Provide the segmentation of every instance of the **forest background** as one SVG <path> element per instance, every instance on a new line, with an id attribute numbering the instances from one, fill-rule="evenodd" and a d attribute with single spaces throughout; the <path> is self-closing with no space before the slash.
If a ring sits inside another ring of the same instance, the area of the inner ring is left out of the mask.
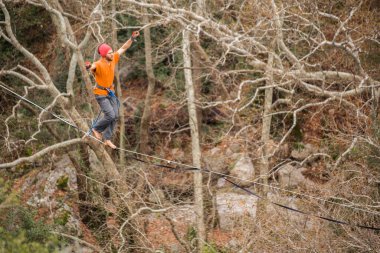
<path id="1" fill-rule="evenodd" d="M 380 65 L 380 2 L 376 0 L 319 0 L 216 0 L 212 1 L 152 0 L 147 1 L 121 0 L 78 1 L 72 0 L 0 0 L 0 231 L 0 252 L 322 252 L 375 252 L 380 250 L 379 230 L 380 222 L 380 133 L 379 129 Z M 121 101 L 119 124 L 113 140 L 120 149 L 113 151 L 91 137 L 82 138 L 99 112 L 92 90 L 94 79 L 85 69 L 85 61 L 96 61 L 98 44 L 105 42 L 118 49 L 137 29 L 142 34 L 120 59 L 115 79 L 117 97 Z"/>

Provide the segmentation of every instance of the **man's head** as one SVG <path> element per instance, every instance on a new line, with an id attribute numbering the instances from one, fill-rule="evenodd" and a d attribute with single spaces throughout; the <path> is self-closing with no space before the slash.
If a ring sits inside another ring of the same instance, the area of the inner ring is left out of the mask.
<path id="1" fill-rule="evenodd" d="M 112 61 L 113 59 L 113 51 L 111 47 L 107 44 L 104 43 L 102 44 L 98 47 L 98 52 L 101 56 L 105 58 L 109 61 Z"/>

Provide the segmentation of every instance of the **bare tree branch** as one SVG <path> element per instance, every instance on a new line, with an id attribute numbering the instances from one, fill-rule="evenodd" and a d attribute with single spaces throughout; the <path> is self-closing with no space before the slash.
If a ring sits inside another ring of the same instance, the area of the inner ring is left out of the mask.
<path id="1" fill-rule="evenodd" d="M 78 138 L 66 141 L 52 145 L 40 151 L 29 157 L 23 157 L 8 163 L 6 163 L 0 164 L 0 169 L 8 168 L 13 167 L 25 162 L 32 162 L 41 157 L 49 153 L 50 152 L 55 150 L 61 148 L 67 147 L 72 145 L 81 143 L 83 139 L 79 138 Z"/>

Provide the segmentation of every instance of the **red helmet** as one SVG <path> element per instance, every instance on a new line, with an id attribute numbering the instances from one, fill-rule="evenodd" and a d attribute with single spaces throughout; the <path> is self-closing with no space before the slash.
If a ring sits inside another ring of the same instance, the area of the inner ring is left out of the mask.
<path id="1" fill-rule="evenodd" d="M 112 48 L 107 44 L 104 43 L 102 44 L 98 47 L 98 53 L 103 57 L 105 57 L 110 50 L 112 50 Z"/>

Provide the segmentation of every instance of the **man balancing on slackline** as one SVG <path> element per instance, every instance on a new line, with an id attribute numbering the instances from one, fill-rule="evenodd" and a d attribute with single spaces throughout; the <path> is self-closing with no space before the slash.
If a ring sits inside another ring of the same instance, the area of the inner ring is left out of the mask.
<path id="1" fill-rule="evenodd" d="M 94 75 L 96 83 L 94 90 L 95 97 L 104 115 L 93 126 L 91 130 L 95 137 L 100 140 L 104 139 L 105 144 L 114 149 L 117 147 L 111 142 L 111 137 L 119 115 L 119 102 L 114 92 L 115 92 L 113 83 L 115 66 L 118 62 L 120 57 L 131 45 L 135 38 L 136 38 L 140 35 L 138 31 L 133 32 L 131 37 L 121 48 L 114 52 L 110 46 L 104 43 L 99 46 L 98 49 L 101 59 L 93 63 L 86 63 L 86 68 L 90 70 Z"/>

